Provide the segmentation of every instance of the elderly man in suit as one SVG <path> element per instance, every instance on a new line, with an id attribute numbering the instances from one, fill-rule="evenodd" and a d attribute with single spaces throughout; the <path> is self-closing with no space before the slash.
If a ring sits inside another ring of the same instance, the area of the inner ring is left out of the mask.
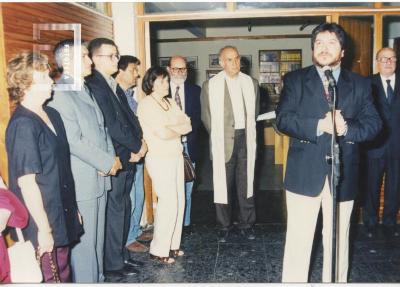
<path id="1" fill-rule="evenodd" d="M 198 130 L 201 124 L 201 117 L 200 96 L 201 88 L 196 85 L 190 84 L 187 80 L 188 71 L 186 58 L 177 55 L 170 58 L 169 64 L 167 68 L 170 76 L 170 94 L 177 104 L 186 114 L 191 119 L 192 131 L 182 137 L 182 141 L 185 152 L 187 153 L 195 166 L 197 158 L 197 149 L 198 141 L 197 143 Z M 186 182 L 185 187 L 185 209 L 183 227 L 184 233 L 191 234 L 191 229 L 190 225 L 191 221 L 190 214 L 191 216 L 191 197 L 194 181 Z"/>
<path id="2" fill-rule="evenodd" d="M 219 53 L 219 63 L 224 69 L 211 79 L 204 82 L 201 97 L 201 119 L 210 136 L 210 141 L 213 170 L 214 201 L 216 209 L 216 220 L 219 227 L 218 236 L 220 242 L 225 242 L 231 228 L 232 198 L 233 186 L 236 186 L 239 209 L 239 226 L 241 233 L 251 240 L 256 238 L 252 227 L 256 219 L 255 206 L 253 192 L 254 172 L 256 152 L 256 118 L 259 107 L 259 91 L 258 82 L 247 75 L 240 72 L 240 57 L 237 48 L 232 46 L 224 46 Z"/>
<path id="3" fill-rule="evenodd" d="M 399 236 L 399 232 L 396 222 L 396 216 L 399 208 L 400 192 L 400 75 L 395 73 L 397 59 L 395 51 L 391 48 L 386 47 L 378 51 L 376 55 L 377 67 L 379 72 L 372 77 L 372 90 L 376 107 L 383 121 L 383 128 L 379 135 L 372 141 L 366 143 L 367 159 L 366 171 L 367 169 L 364 221 L 368 236 L 372 238 L 375 234 L 378 221 L 379 198 L 383 175 L 385 173 L 384 194 L 384 204 L 383 223 L 384 231 L 387 236 Z"/>
<path id="4" fill-rule="evenodd" d="M 117 47 L 112 40 L 104 38 L 96 38 L 89 43 L 89 54 L 94 64 L 94 69 L 91 76 L 87 77 L 86 80 L 104 116 L 106 126 L 110 134 L 116 153 L 120 158 L 123 166 L 122 170 L 116 175 L 112 177 L 112 190 L 109 194 L 107 206 L 106 219 L 105 254 L 105 271 L 110 275 L 124 276 L 136 274 L 140 271 L 134 268 L 143 264 L 130 258 L 129 252 L 125 247 L 130 226 L 131 206 L 130 194 L 135 174 L 135 163 L 139 161 L 145 154 L 147 150 L 146 146 L 142 141 L 142 131 L 139 123 L 136 117 L 130 109 L 126 98 L 123 91 L 112 76 L 118 69 L 118 62 L 120 58 Z"/>
<path id="5" fill-rule="evenodd" d="M 115 154 L 110 137 L 104 123 L 104 119 L 101 110 L 84 82 L 84 77 L 90 74 L 92 62 L 88 56 L 88 50 L 84 45 L 74 46 L 74 40 L 64 40 L 57 44 L 54 50 L 55 59 L 59 68 L 63 70 L 61 78 L 57 82 L 53 99 L 49 104 L 59 112 L 64 123 L 71 154 L 71 166 L 75 185 L 77 204 L 83 219 L 84 233 L 79 243 L 74 246 L 71 253 L 71 263 L 74 283 L 94 283 L 104 281 L 103 267 L 104 234 L 107 191 L 111 189 L 110 175 L 114 175 L 121 166 L 119 158 Z M 74 71 L 77 61 L 81 61 L 81 74 L 75 75 Z M 75 56 L 76 48 L 80 48 L 81 55 Z"/>
<path id="6" fill-rule="evenodd" d="M 330 156 L 332 133 L 337 133 L 340 150 L 342 170 L 338 188 L 338 228 L 339 232 L 338 239 L 339 244 L 338 255 L 338 282 L 346 282 L 348 265 L 348 240 L 351 214 L 358 187 L 359 151 L 359 143 L 374 138 L 381 128 L 381 122 L 372 102 L 370 82 L 365 78 L 340 67 L 345 47 L 345 32 L 339 25 L 332 23 L 324 23 L 313 29 L 311 43 L 314 65 L 286 74 L 284 80 L 283 91 L 276 111 L 278 129 L 290 137 L 290 141 L 284 186 L 286 190 L 287 218 L 287 228 L 282 277 L 282 282 L 307 282 L 310 258 L 318 215 L 321 207 L 323 216 L 323 282 L 331 282 L 332 224 L 332 212 L 333 202 L 329 184 L 331 172 Z M 332 69 L 333 77 L 337 84 L 337 109 L 334 118 L 337 131 L 333 131 L 332 117 L 329 106 L 331 102 L 331 94 L 328 87 L 329 83 L 324 72 L 325 68 Z"/>

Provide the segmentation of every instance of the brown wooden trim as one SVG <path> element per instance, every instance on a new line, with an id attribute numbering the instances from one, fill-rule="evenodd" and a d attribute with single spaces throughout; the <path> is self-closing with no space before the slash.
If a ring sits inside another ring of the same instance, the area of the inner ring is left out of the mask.
<path id="1" fill-rule="evenodd" d="M 135 5 L 135 15 L 137 16 L 141 16 L 145 14 L 144 5 L 144 3 L 142 2 L 137 2 L 133 5 Z"/>
<path id="2" fill-rule="evenodd" d="M 382 48 L 383 34 L 383 16 L 381 13 L 374 15 L 374 21 L 373 40 L 373 63 L 376 63 L 375 62 L 375 56 L 378 50 Z M 373 73 L 377 73 L 376 65 L 374 64 L 373 67 Z"/>
<path id="3" fill-rule="evenodd" d="M 3 13 L 2 6 L 4 4 L 0 4 L 0 175 L 7 184 L 8 180 L 8 173 L 7 156 L 5 146 L 5 132 L 10 116 L 10 111 L 8 93 L 7 89 L 6 72 L 6 58 L 4 38 Z"/>
<path id="4" fill-rule="evenodd" d="M 343 7 L 321 8 L 302 8 L 256 9 L 228 11 L 210 11 L 190 12 L 156 13 L 140 15 L 136 16 L 145 21 L 162 21 L 185 20 L 219 19 L 246 18 L 257 18 L 299 16 L 297 17 L 306 16 L 323 16 L 330 15 L 333 13 L 343 15 L 373 15 L 377 13 L 384 13 L 390 15 L 398 15 L 400 12 L 400 7 L 392 7 L 386 6 L 381 8 L 361 7 Z"/>
<path id="5" fill-rule="evenodd" d="M 108 2 L 109 3 L 105 3 L 105 11 L 107 16 L 112 18 L 112 3 Z"/>
<path id="6" fill-rule="evenodd" d="M 95 10 L 85 6 L 86 5 L 80 5 L 82 4 L 71 2 L 67 2 L 70 4 L 86 10 L 91 12 L 97 15 L 97 16 L 101 16 L 106 18 L 112 20 L 112 17 L 110 16 Z M 105 12 L 108 14 L 108 11 Z M 111 3 L 110 4 L 111 6 Z"/>
<path id="7" fill-rule="evenodd" d="M 237 7 L 237 3 L 235 2 L 226 2 L 227 11 L 231 12 L 236 11 Z"/>
<path id="8" fill-rule="evenodd" d="M 286 35 L 269 35 L 247 36 L 226 36 L 214 37 L 196 38 L 192 38 L 166 39 L 162 39 L 156 40 L 157 43 L 176 42 L 181 42 L 202 41 L 214 41 L 231 39 L 238 40 L 253 40 L 272 39 L 276 39 L 297 38 L 311 38 L 311 34 L 288 34 Z"/>
<path id="9" fill-rule="evenodd" d="M 335 23 L 339 24 L 339 17 L 340 17 L 338 13 L 334 13 L 336 14 L 332 14 L 331 17 L 331 23 Z"/>

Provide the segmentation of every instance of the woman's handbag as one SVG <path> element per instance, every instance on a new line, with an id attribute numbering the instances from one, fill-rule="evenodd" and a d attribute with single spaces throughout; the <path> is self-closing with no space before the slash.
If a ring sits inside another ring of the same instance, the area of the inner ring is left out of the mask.
<path id="1" fill-rule="evenodd" d="M 43 278 L 41 270 L 40 265 L 37 259 L 35 250 L 31 242 L 32 241 L 25 241 L 22 232 L 20 228 L 16 228 L 17 235 L 19 241 L 12 246 L 8 248 L 8 252 L 10 267 L 11 282 L 16 283 L 41 283 Z"/>
<path id="2" fill-rule="evenodd" d="M 195 169 L 191 160 L 188 154 L 184 151 L 183 150 L 184 166 L 184 176 L 185 182 L 190 182 L 195 180 L 196 178 Z"/>

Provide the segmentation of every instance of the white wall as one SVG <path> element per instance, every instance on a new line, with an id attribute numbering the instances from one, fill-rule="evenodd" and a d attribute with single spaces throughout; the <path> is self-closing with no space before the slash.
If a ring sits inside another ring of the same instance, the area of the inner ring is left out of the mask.
<path id="1" fill-rule="evenodd" d="M 157 43 L 158 57 L 165 57 L 174 55 L 193 56 L 198 56 L 198 68 L 195 72 L 195 81 L 200 86 L 206 79 L 206 70 L 212 70 L 209 66 L 209 54 L 217 54 L 220 48 L 226 45 L 233 45 L 237 47 L 241 55 L 252 55 L 252 66 L 250 71 L 250 75 L 257 79 L 259 75 L 259 50 L 280 49 L 302 49 L 302 63 L 303 67 L 307 66 L 312 64 L 311 57 L 311 42 L 310 38 L 284 38 L 280 39 L 272 39 L 250 40 L 244 39 L 236 40 L 201 41 L 173 42 Z M 310 26 L 299 32 L 299 25 L 293 26 L 252 27 L 251 35 L 272 35 L 295 34 L 310 34 L 312 30 L 315 26 Z M 250 35 L 246 27 L 230 27 L 226 28 L 208 28 L 206 32 L 207 36 L 212 37 L 235 35 L 235 36 L 244 35 Z M 165 39 L 172 38 L 173 35 L 177 36 L 186 35 L 186 32 L 177 30 L 169 31 L 163 30 L 157 36 Z"/>
<path id="2" fill-rule="evenodd" d="M 136 39 L 135 22 L 134 3 L 122 2 L 112 2 L 112 10 L 114 25 L 114 40 L 119 49 L 120 55 L 136 55 L 136 47 L 135 43 Z"/>

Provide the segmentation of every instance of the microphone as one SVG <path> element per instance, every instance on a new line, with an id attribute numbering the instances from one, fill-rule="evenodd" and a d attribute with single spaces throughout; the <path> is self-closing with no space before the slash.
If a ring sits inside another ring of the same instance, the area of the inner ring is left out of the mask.
<path id="1" fill-rule="evenodd" d="M 323 66 L 325 67 L 322 67 L 322 71 L 323 71 L 326 77 L 329 82 L 329 86 L 332 88 L 335 88 L 336 86 L 336 82 L 334 77 L 333 76 L 331 67 L 327 66 Z"/>

